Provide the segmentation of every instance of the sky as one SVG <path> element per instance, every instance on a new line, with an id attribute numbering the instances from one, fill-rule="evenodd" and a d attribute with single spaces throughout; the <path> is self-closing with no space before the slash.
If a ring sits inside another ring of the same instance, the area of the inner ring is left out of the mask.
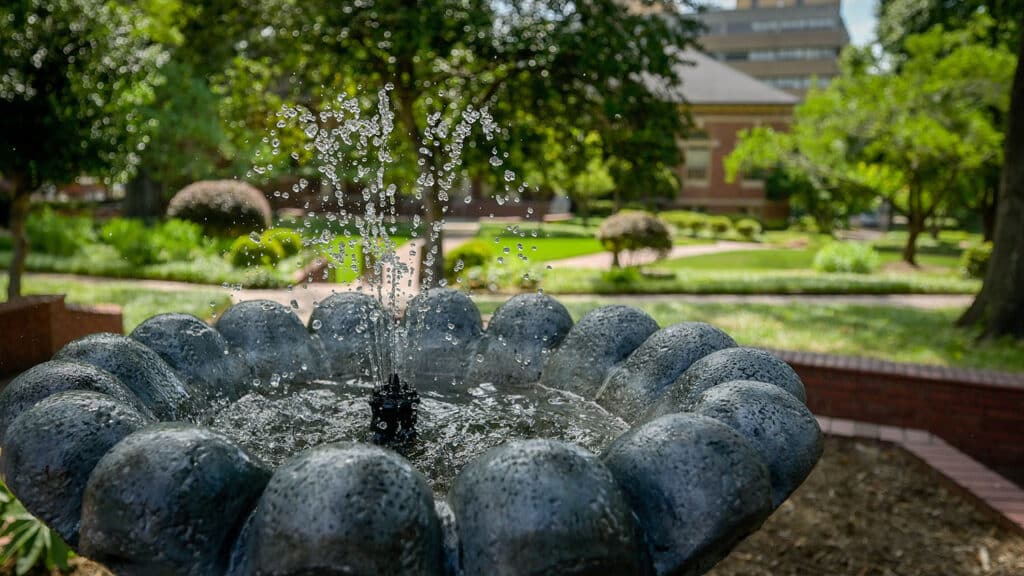
<path id="1" fill-rule="evenodd" d="M 856 45 L 863 45 L 873 40 L 876 21 L 875 12 L 878 0 L 842 0 L 841 10 L 844 21 L 851 36 L 852 43 Z M 708 4 L 730 9 L 735 6 L 735 0 L 707 0 Z"/>

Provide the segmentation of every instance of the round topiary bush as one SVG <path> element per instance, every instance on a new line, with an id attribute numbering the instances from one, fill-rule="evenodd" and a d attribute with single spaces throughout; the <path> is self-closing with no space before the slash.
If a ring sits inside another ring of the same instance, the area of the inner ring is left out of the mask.
<path id="1" fill-rule="evenodd" d="M 234 267 L 246 267 L 266 265 L 272 266 L 281 260 L 285 255 L 284 249 L 274 240 L 255 239 L 249 235 L 238 237 L 232 244 L 229 253 L 229 259 Z"/>
<path id="2" fill-rule="evenodd" d="M 727 216 L 714 216 L 709 218 L 709 227 L 713 236 L 717 238 L 724 236 L 730 232 L 733 227 L 732 222 Z"/>
<path id="3" fill-rule="evenodd" d="M 832 242 L 821 248 L 814 257 L 813 268 L 821 272 L 834 273 L 845 273 L 868 274 L 872 272 L 877 268 L 879 261 L 878 254 L 870 245 L 853 242 Z"/>
<path id="4" fill-rule="evenodd" d="M 493 260 L 493 251 L 490 244 L 482 240 L 470 240 L 450 251 L 445 256 L 445 275 L 449 282 L 453 282 L 463 271 L 476 266 L 485 267 Z"/>
<path id="5" fill-rule="evenodd" d="M 762 229 L 761 224 L 756 220 L 749 218 L 744 218 L 735 223 L 735 229 L 744 239 L 751 240 L 761 233 Z"/>
<path id="6" fill-rule="evenodd" d="M 192 221 L 202 225 L 207 233 L 213 235 L 229 236 L 269 227 L 271 222 L 271 208 L 269 202 L 260 190 L 244 182 L 232 180 L 198 181 L 185 187 L 174 196 L 170 202 L 167 213 L 171 217 Z"/>
<path id="7" fill-rule="evenodd" d="M 651 214 L 643 212 L 620 212 L 603 221 L 596 234 L 597 240 L 601 242 L 605 249 L 613 254 L 613 267 L 620 267 L 619 254 L 624 251 L 635 251 L 643 249 L 656 250 L 662 258 L 672 247 L 671 235 L 666 225 L 659 219 Z"/>
<path id="8" fill-rule="evenodd" d="M 262 243 L 277 243 L 282 249 L 285 256 L 293 256 L 299 253 L 303 247 L 303 243 L 302 236 L 297 232 L 291 229 L 285 228 L 272 228 L 263 232 L 260 239 Z"/>

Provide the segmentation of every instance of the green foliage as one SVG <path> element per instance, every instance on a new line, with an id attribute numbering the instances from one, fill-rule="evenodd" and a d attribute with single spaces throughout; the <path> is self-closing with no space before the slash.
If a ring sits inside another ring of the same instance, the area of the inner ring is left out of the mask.
<path id="1" fill-rule="evenodd" d="M 812 265 L 815 270 L 828 273 L 842 273 L 869 274 L 877 268 L 879 259 L 878 254 L 873 248 L 866 244 L 854 242 L 832 242 L 822 247 L 816 254 Z"/>
<path id="2" fill-rule="evenodd" d="M 454 282 L 463 270 L 475 267 L 486 268 L 494 259 L 492 244 L 481 240 L 469 240 L 445 255 L 445 275 L 449 282 Z"/>
<path id="3" fill-rule="evenodd" d="M 277 264 L 285 255 L 282 247 L 275 240 L 264 241 L 259 238 L 248 235 L 244 235 L 237 238 L 232 244 L 229 251 L 229 259 L 234 266 L 238 268 L 260 266 L 272 266 Z"/>
<path id="4" fill-rule="evenodd" d="M 799 217 L 795 226 L 798 231 L 815 234 L 820 233 L 820 229 L 817 221 L 812 215 L 804 215 Z"/>
<path id="5" fill-rule="evenodd" d="M 713 236 L 717 238 L 721 238 L 730 232 L 733 228 L 732 221 L 726 216 L 713 216 L 708 219 L 708 226 L 710 229 Z"/>
<path id="6" fill-rule="evenodd" d="M 638 267 L 632 266 L 616 268 L 602 272 L 601 276 L 604 281 L 614 286 L 625 287 L 631 286 L 641 280 L 642 275 Z"/>
<path id="7" fill-rule="evenodd" d="M 696 236 L 698 232 L 708 229 L 708 219 L 707 215 L 697 212 L 678 210 L 674 211 L 665 211 L 658 214 L 659 218 L 676 228 L 678 232 L 692 236 Z"/>
<path id="8" fill-rule="evenodd" d="M 265 231 L 261 234 L 261 242 L 266 243 L 277 243 L 282 249 L 285 257 L 298 255 L 303 250 L 303 243 L 302 236 L 296 231 L 286 228 L 272 228 Z"/>
<path id="9" fill-rule="evenodd" d="M 47 206 L 30 214 L 26 222 L 26 234 L 31 248 L 42 253 L 64 256 L 73 255 L 86 245 L 95 241 L 95 233 L 91 219 L 83 217 L 67 217 L 58 215 L 53 209 Z"/>
<path id="10" fill-rule="evenodd" d="M 131 264 L 137 266 L 186 260 L 190 259 L 198 252 L 204 251 L 204 243 L 201 229 L 197 224 L 182 220 L 172 219 L 148 228 L 141 220 L 117 218 L 113 218 L 101 228 L 100 237 L 102 242 L 115 248 L 122 259 Z"/>
<path id="11" fill-rule="evenodd" d="M 27 574 L 35 569 L 44 568 L 48 571 L 69 569 L 68 561 L 72 553 L 57 533 L 53 531 L 29 513 L 4 484 L 0 483 L 0 543 L 0 565 L 4 565 L 13 559 L 15 572 L 19 576 Z"/>
<path id="12" fill-rule="evenodd" d="M 980 279 L 984 278 L 992 255 L 993 245 L 990 241 L 972 245 L 965 249 L 961 255 L 959 266 L 965 276 L 969 278 Z"/>
<path id="13" fill-rule="evenodd" d="M 244 182 L 229 180 L 198 181 L 182 189 L 170 201 L 167 212 L 169 216 L 191 221 L 201 225 L 209 235 L 230 236 L 270 227 L 271 220 L 271 210 L 269 202 L 260 190 Z"/>
<path id="14" fill-rule="evenodd" d="M 648 249 L 656 250 L 662 255 L 666 254 L 672 248 L 672 239 L 668 229 L 664 223 L 656 217 L 650 214 L 642 212 L 620 212 L 604 220 L 598 229 L 596 237 L 609 252 L 614 256 L 613 267 L 618 267 L 618 257 L 621 252 Z"/>
<path id="15" fill-rule="evenodd" d="M 761 233 L 762 229 L 761 224 L 756 220 L 749 218 L 743 218 L 735 223 L 735 229 L 738 234 L 748 241 L 754 239 Z"/>

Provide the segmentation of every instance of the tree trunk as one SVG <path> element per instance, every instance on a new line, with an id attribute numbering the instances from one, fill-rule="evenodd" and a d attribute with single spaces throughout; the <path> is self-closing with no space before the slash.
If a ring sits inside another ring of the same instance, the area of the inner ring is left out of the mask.
<path id="1" fill-rule="evenodd" d="M 924 223 L 918 215 L 911 215 L 908 219 L 908 236 L 906 244 L 903 251 L 902 257 L 905 262 L 913 266 L 917 266 L 916 259 L 916 248 L 917 240 L 924 228 Z"/>
<path id="2" fill-rule="evenodd" d="M 612 267 L 613 269 L 617 269 L 621 267 L 620 260 L 620 255 L 619 251 L 613 251 L 612 254 L 613 254 Z"/>
<path id="3" fill-rule="evenodd" d="M 124 205 L 124 213 L 127 218 L 138 218 L 151 222 L 161 217 L 163 211 L 162 184 L 152 179 L 147 171 L 142 170 L 127 184 Z"/>
<path id="4" fill-rule="evenodd" d="M 1003 171 L 998 201 L 993 251 L 982 289 L 972 305 L 959 320 L 959 325 L 974 325 L 981 323 L 983 327 L 982 337 L 1012 336 L 1024 339 L 1024 228 L 1021 224 L 1024 220 L 1024 34 L 1021 34 L 1018 50 L 1018 62 L 1011 91 L 1011 102 L 1005 143 Z"/>
<path id="5" fill-rule="evenodd" d="M 21 297 L 21 284 L 28 247 L 25 231 L 25 224 L 29 211 L 31 198 L 29 192 L 23 189 L 21 183 L 15 178 L 14 183 L 14 192 L 10 211 L 9 228 L 12 238 L 13 250 L 8 277 L 8 301 L 12 301 Z"/>
<path id="6" fill-rule="evenodd" d="M 983 241 L 990 242 L 994 239 L 998 201 L 998 184 L 996 187 L 985 191 L 983 200 L 981 213 L 983 236 Z"/>

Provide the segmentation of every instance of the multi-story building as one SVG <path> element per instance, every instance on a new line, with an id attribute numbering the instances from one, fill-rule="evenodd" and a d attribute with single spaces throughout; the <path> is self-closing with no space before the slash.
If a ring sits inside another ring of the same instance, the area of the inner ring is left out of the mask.
<path id="1" fill-rule="evenodd" d="M 841 16 L 839 0 L 737 0 L 735 10 L 712 10 L 699 16 L 708 29 L 700 40 L 703 50 L 711 56 L 772 86 L 803 98 L 814 82 L 823 87 L 838 74 L 838 55 L 849 42 L 849 35 Z"/>

